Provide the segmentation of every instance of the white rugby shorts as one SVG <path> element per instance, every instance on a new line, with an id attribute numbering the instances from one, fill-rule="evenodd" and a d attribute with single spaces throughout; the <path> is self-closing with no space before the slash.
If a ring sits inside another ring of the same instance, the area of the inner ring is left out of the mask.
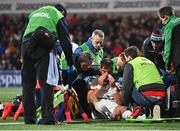
<path id="1" fill-rule="evenodd" d="M 118 105 L 115 101 L 110 100 L 106 99 L 101 99 L 98 104 L 100 104 L 99 108 L 100 107 L 105 107 L 103 106 L 107 107 L 108 110 L 112 113 L 113 113 L 115 109 Z"/>

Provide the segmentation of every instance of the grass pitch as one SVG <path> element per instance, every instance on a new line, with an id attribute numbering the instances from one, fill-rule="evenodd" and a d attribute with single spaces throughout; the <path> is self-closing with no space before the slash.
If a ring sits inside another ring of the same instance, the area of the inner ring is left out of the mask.
<path id="1" fill-rule="evenodd" d="M 123 120 L 121 121 L 96 121 L 90 120 L 89 124 L 82 121 L 73 121 L 72 123 L 68 124 L 65 123 L 65 122 L 59 125 L 25 125 L 23 122 L 23 117 L 19 117 L 21 118 L 17 121 L 15 121 L 14 122 L 13 117 L 8 117 L 7 120 L 3 121 L 0 118 L 0 130 L 180 130 L 180 122 L 172 121 L 172 122 L 152 123 L 129 123 Z M 4 103 L 10 101 L 12 101 L 12 98 L 18 94 L 21 94 L 22 90 L 21 88 L 0 88 L 0 102 Z"/>

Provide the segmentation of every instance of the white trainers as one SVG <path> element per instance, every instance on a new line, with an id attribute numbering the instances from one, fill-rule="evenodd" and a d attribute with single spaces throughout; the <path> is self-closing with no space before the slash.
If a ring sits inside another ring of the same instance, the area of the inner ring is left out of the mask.
<path id="1" fill-rule="evenodd" d="M 122 113 L 122 118 L 125 119 L 129 118 L 132 112 L 129 110 L 127 110 Z"/>
<path id="2" fill-rule="evenodd" d="M 92 111 L 91 114 L 92 119 L 97 119 Z"/>
<path id="3" fill-rule="evenodd" d="M 160 107 L 159 105 L 155 105 L 153 109 L 153 119 L 160 119 L 161 118 L 161 114 Z"/>
<path id="4" fill-rule="evenodd" d="M 146 119 L 146 115 L 144 114 L 142 115 L 140 115 L 136 118 L 139 119 Z"/>

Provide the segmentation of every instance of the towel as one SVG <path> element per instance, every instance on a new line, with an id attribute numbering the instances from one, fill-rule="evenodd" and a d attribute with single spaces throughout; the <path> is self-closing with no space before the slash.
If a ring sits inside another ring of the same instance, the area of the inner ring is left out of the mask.
<path id="1" fill-rule="evenodd" d="M 52 52 L 50 52 L 49 55 L 50 60 L 49 61 L 48 72 L 47 81 L 46 82 L 50 85 L 57 86 L 58 84 L 59 78 L 59 74 L 58 67 L 55 54 Z"/>

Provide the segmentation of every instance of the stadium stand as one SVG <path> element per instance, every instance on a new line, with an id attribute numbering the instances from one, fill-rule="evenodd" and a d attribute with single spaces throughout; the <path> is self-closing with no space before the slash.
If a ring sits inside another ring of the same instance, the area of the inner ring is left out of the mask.
<path id="1" fill-rule="evenodd" d="M 120 14 L 115 16 L 110 15 L 98 14 L 89 14 L 87 15 L 71 15 L 67 17 L 70 26 L 69 28 L 70 32 L 74 35 L 74 42 L 79 44 L 79 45 L 83 43 L 94 29 L 99 28 L 105 32 L 105 39 L 104 44 L 105 56 L 112 58 L 114 56 L 116 56 L 122 52 L 127 46 L 136 45 L 141 51 L 143 40 L 148 36 L 149 36 L 153 29 L 160 27 L 160 22 L 156 15 L 145 14 L 141 14 L 133 16 L 121 16 Z M 20 55 L 21 36 L 22 34 L 26 19 L 26 14 L 16 15 L 9 15 L 5 14 L 0 16 L 0 59 L 1 59 L 0 64 L 0 70 L 18 70 L 21 68 Z"/>

